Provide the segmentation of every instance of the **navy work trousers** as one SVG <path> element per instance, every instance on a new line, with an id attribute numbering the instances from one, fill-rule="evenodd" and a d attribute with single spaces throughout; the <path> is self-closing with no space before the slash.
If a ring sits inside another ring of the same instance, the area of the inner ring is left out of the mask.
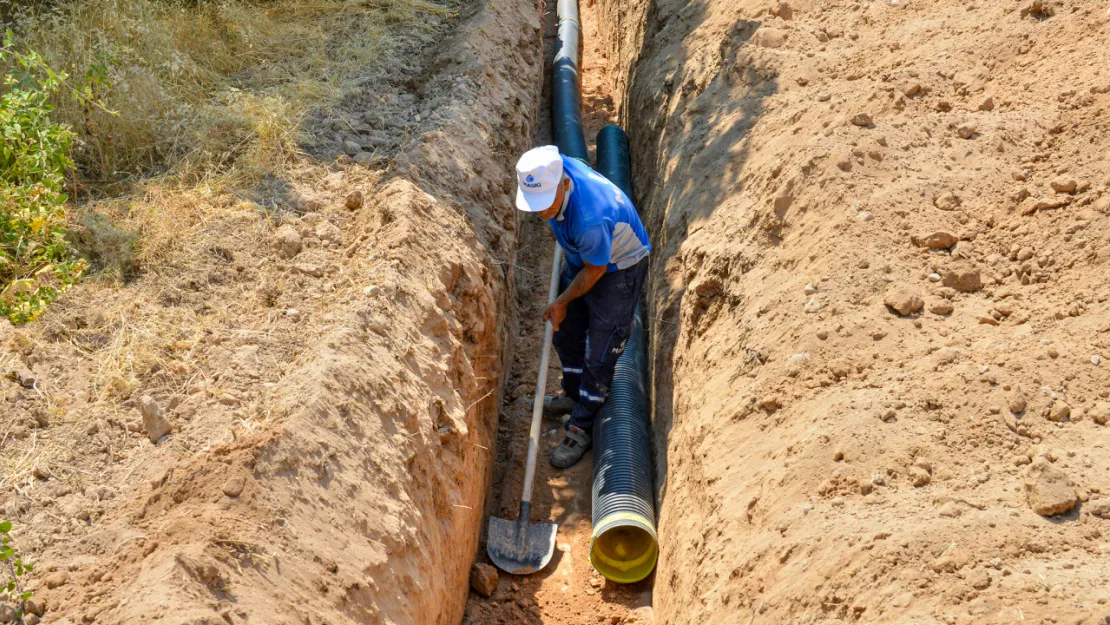
<path id="1" fill-rule="evenodd" d="M 636 305 L 640 299 L 648 265 L 648 259 L 644 258 L 632 267 L 607 273 L 583 296 L 568 304 L 566 317 L 553 337 L 553 343 L 562 364 L 562 386 L 566 395 L 578 402 L 566 425 L 577 426 L 590 433 L 595 418 L 607 396 L 613 379 L 616 362 L 622 354 L 631 331 Z M 565 263 L 560 278 L 560 292 L 567 290 L 578 271 Z"/>

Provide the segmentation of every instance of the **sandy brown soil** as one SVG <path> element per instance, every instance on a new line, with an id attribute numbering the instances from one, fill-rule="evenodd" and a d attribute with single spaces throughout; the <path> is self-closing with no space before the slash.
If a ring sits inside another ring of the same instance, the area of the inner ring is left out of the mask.
<path id="1" fill-rule="evenodd" d="M 1110 615 L 1110 493 L 1107 353 L 1110 349 L 1110 180 L 1106 158 L 1110 145 L 1110 16 L 1103 1 L 954 2 L 950 0 L 624 2 L 599 0 L 610 52 L 618 67 L 615 95 L 632 131 L 638 197 L 654 239 L 652 344 L 663 553 L 653 597 L 661 623 L 1103 623 Z"/>
<path id="2" fill-rule="evenodd" d="M 588 453 L 578 465 L 565 472 L 552 468 L 546 459 L 549 450 L 563 439 L 563 427 L 557 420 L 544 420 L 532 515 L 533 522 L 549 521 L 558 524 L 556 551 L 550 564 L 537 574 L 520 578 L 502 574 L 497 592 L 487 599 L 471 591 L 463 623 L 467 625 L 523 624 L 566 625 L 581 623 L 607 623 L 623 621 L 633 610 L 651 610 L 651 579 L 627 587 L 607 581 L 594 570 L 588 559 L 591 530 L 592 455 Z M 518 329 L 502 412 L 498 446 L 498 460 L 492 494 L 491 513 L 510 520 L 517 518 L 543 328 L 542 315 L 545 306 L 554 240 L 544 220 L 525 216 L 521 221 L 516 297 Z M 615 118 L 608 91 L 608 63 L 602 52 L 592 8 L 583 2 L 581 12 L 584 40 L 580 77 L 583 96 L 583 124 L 592 154 L 596 131 Z M 539 130 L 535 139 L 536 145 L 551 143 L 549 81 L 545 79 Z M 545 35 L 548 69 L 554 52 L 556 25 L 553 3 L 545 10 Z M 555 355 L 547 375 L 547 394 L 556 394 L 559 389 L 560 366 Z M 478 561 L 486 561 L 484 545 Z"/>
<path id="3" fill-rule="evenodd" d="M 542 41 L 555 33 L 530 3 L 491 0 L 458 21 L 414 71 L 335 111 L 334 129 L 366 124 L 384 137 L 381 154 L 331 165 L 338 141 L 312 146 L 319 159 L 265 190 L 223 190 L 204 200 L 206 215 L 167 267 L 151 267 L 128 288 L 78 288 L 29 329 L 0 328 L 0 368 L 17 373 L 0 384 L 0 515 L 16 522 L 18 546 L 41 565 L 34 584 L 47 623 L 439 623 L 638 623 L 647 602 L 663 624 L 802 623 L 1106 623 L 1110 618 L 1110 173 L 1110 14 L 1099 0 L 1022 0 L 970 3 L 953 0 L 695 0 L 600 0 L 584 4 L 583 116 L 591 130 L 616 116 L 632 133 L 636 197 L 653 238 L 650 329 L 661 559 L 653 580 L 629 588 L 605 584 L 588 565 L 590 459 L 562 474 L 540 462 L 534 517 L 560 523 L 556 558 L 540 575 L 503 581 L 489 600 L 465 591 L 470 562 L 484 557 L 483 510 L 515 518 L 552 238 L 537 219 L 519 224 L 512 208 L 512 163 L 521 150 L 550 136 L 539 108 Z M 173 430 L 152 444 L 138 410 L 148 395 Z M 561 438 L 557 423 L 548 422 L 542 452 Z"/>
<path id="4" fill-rule="evenodd" d="M 257 204 L 230 190 L 212 198 L 207 216 L 165 267 L 149 267 L 136 283 L 114 290 L 90 284 L 71 292 L 34 326 L 0 329 L 3 368 L 20 374 L 2 381 L 0 449 L 5 465 L 0 511 L 16 525 L 16 545 L 40 567 L 32 583 L 44 623 L 304 623 L 459 623 L 489 483 L 510 321 L 516 217 L 510 201 L 513 159 L 533 138 L 540 72 L 541 32 L 536 11 L 515 2 L 493 1 L 468 9 L 431 50 L 412 50 L 414 72 L 384 84 L 332 111 L 332 127 L 366 124 L 390 135 L 383 158 L 339 159 L 322 144 L 286 179 L 257 191 Z M 167 419 L 172 432 L 152 442 L 139 411 Z"/>

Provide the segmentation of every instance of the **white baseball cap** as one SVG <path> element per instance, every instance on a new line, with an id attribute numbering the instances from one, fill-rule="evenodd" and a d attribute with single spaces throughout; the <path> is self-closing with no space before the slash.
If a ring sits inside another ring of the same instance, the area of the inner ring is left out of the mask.
<path id="1" fill-rule="evenodd" d="M 542 146 L 530 150 L 523 154 L 516 166 L 518 181 L 516 200 L 517 209 L 528 212 L 540 212 L 550 208 L 553 203 L 563 175 L 563 161 L 556 146 Z"/>

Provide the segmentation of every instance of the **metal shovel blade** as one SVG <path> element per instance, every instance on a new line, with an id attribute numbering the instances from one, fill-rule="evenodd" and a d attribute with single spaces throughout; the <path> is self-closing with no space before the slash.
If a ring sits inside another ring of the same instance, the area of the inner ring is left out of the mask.
<path id="1" fill-rule="evenodd" d="M 530 505 L 525 501 L 521 506 L 520 517 L 514 521 L 490 516 L 487 540 L 487 551 L 491 561 L 499 568 L 513 575 L 527 575 L 543 569 L 550 561 L 554 551 L 557 526 L 553 524 L 533 524 L 529 522 Z"/>

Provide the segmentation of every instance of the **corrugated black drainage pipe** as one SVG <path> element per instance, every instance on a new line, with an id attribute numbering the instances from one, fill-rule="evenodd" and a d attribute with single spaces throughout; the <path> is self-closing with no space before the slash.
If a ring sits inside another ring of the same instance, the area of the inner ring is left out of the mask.
<path id="1" fill-rule="evenodd" d="M 649 414 L 642 306 L 638 303 L 632 332 L 616 368 L 613 384 L 594 425 L 593 529 L 590 552 L 591 563 L 606 578 L 619 583 L 633 583 L 646 578 L 654 568 L 658 555 L 650 459 Z M 620 188 L 631 198 L 632 194 L 628 137 L 618 126 L 608 125 L 597 136 L 597 170 Z"/>
<path id="2" fill-rule="evenodd" d="M 552 76 L 552 120 L 555 143 L 562 154 L 576 158 L 588 164 L 588 152 L 580 117 L 579 68 L 579 57 L 581 42 L 581 33 L 577 0 L 559 0 L 557 5 L 558 29 Z"/>

